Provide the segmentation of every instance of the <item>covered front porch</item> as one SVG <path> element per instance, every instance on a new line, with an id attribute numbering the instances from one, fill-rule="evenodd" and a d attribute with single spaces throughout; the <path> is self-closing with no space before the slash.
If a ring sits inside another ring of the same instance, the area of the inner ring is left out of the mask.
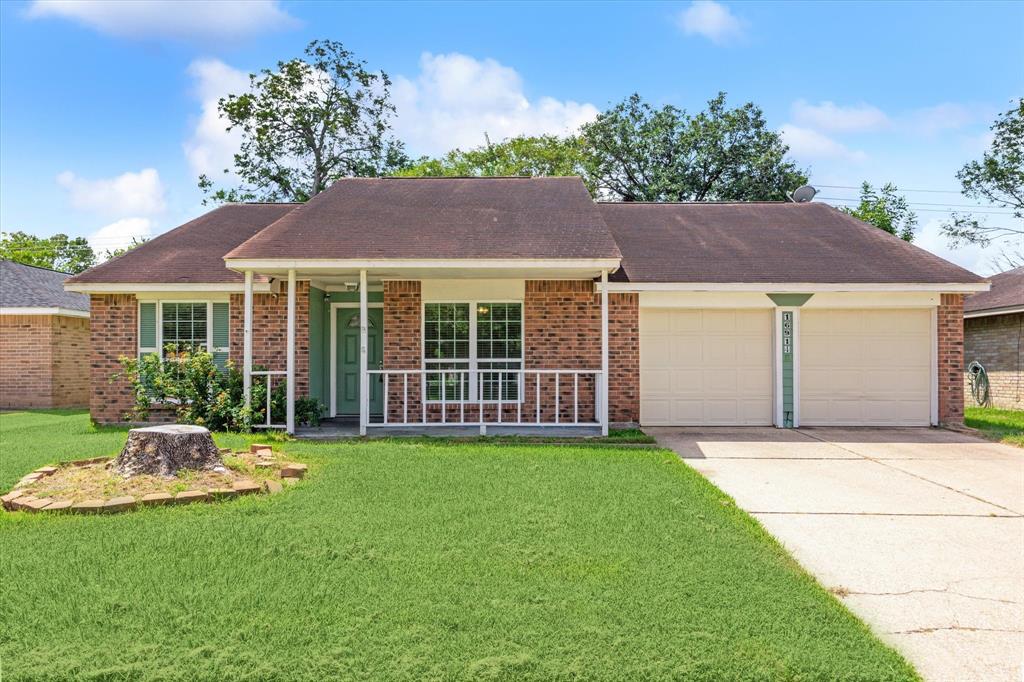
<path id="1" fill-rule="evenodd" d="M 246 397 L 251 401 L 253 382 L 286 383 L 285 423 L 263 423 L 262 428 L 279 428 L 301 437 L 326 438 L 373 435 L 607 435 L 609 424 L 609 293 L 596 282 L 607 282 L 613 261 L 452 262 L 229 262 L 229 266 L 244 273 L 242 364 Z M 267 330 L 255 321 L 264 317 L 254 311 L 253 280 L 267 276 L 286 298 L 284 367 L 259 363 L 253 348 L 266 345 Z M 297 427 L 296 403 L 307 396 L 323 403 L 325 421 L 319 428 Z"/>

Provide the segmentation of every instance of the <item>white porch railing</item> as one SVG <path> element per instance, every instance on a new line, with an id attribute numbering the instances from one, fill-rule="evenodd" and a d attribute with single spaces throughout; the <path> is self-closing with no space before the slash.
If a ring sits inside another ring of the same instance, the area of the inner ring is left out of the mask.
<path id="1" fill-rule="evenodd" d="M 266 390 L 265 421 L 261 424 L 253 424 L 251 428 L 283 429 L 287 429 L 287 424 L 281 423 L 276 424 L 272 423 L 272 376 L 287 376 L 288 372 L 283 371 L 252 370 L 249 374 L 253 377 L 266 376 Z"/>
<path id="2" fill-rule="evenodd" d="M 379 382 L 381 405 L 375 413 L 373 404 L 368 406 L 367 428 L 400 426 L 427 427 L 461 425 L 481 427 L 481 433 L 486 433 L 486 426 L 601 426 L 602 413 L 602 370 L 538 369 L 481 369 L 473 370 L 441 369 L 383 369 L 367 371 L 370 382 Z M 368 391 L 368 401 L 373 391 Z"/>

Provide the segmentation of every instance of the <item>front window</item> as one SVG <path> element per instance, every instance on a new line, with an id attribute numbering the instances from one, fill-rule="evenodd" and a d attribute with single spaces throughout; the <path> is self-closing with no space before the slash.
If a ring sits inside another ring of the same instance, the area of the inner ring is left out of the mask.
<path id="1" fill-rule="evenodd" d="M 429 303 L 424 305 L 424 365 L 426 370 L 458 370 L 448 374 L 433 372 L 427 375 L 427 401 L 456 401 L 480 399 L 484 401 L 515 401 L 520 399 L 520 385 L 518 372 L 522 367 L 522 303 L 477 302 L 473 303 Z M 476 386 L 471 386 L 471 377 L 476 374 Z"/>
<path id="2" fill-rule="evenodd" d="M 162 307 L 162 342 L 165 349 L 169 346 L 176 350 L 195 349 L 205 350 L 207 346 L 207 303 L 173 303 L 163 302 Z"/>

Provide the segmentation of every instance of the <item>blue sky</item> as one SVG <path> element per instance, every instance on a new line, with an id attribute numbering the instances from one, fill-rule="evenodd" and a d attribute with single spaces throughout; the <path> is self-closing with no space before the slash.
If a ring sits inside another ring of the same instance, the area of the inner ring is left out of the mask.
<path id="1" fill-rule="evenodd" d="M 216 118 L 215 98 L 244 87 L 246 73 L 298 55 L 311 38 L 334 38 L 395 80 L 396 129 L 412 153 L 433 153 L 519 133 L 565 132 L 635 90 L 652 102 L 697 110 L 721 89 L 735 106 L 750 100 L 761 106 L 771 127 L 781 130 L 823 197 L 852 198 L 860 181 L 892 182 L 907 190 L 922 224 L 916 243 L 984 274 L 997 248 L 949 250 L 935 228 L 951 204 L 970 203 L 957 194 L 956 169 L 985 149 L 990 121 L 1024 91 L 1024 3 L 501 3 L 347 4 L 251 2 L 189 3 L 81 2 L 8 2 L 0 4 L 0 229 L 89 236 L 100 249 L 171 228 L 204 211 L 195 181 L 198 173 L 224 167 L 234 143 Z M 992 224 L 1010 218 L 991 213 Z"/>

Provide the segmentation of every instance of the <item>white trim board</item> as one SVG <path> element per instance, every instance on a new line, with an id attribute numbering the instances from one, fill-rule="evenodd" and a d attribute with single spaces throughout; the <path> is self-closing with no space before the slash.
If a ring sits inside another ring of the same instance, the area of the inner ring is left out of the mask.
<path id="1" fill-rule="evenodd" d="M 65 291 L 83 293 L 108 293 L 135 294 L 141 292 L 176 292 L 209 293 L 227 292 L 232 293 L 244 293 L 244 283 L 81 283 L 81 284 L 64 284 Z M 253 290 L 257 293 L 267 293 L 271 291 L 270 283 L 253 283 Z"/>
<path id="2" fill-rule="evenodd" d="M 0 307 L 0 315 L 25 315 L 36 316 L 48 315 L 87 318 L 91 317 L 89 311 L 85 311 L 58 307 Z"/>
<path id="3" fill-rule="evenodd" d="M 229 269 L 240 270 L 251 269 L 255 270 L 268 269 L 399 269 L 406 268 L 461 269 L 555 268 L 573 267 L 578 268 L 616 270 L 619 266 L 620 258 L 590 259 L 414 259 L 234 259 L 226 258 L 225 263 Z"/>
<path id="4" fill-rule="evenodd" d="M 662 282 L 646 283 L 611 282 L 607 285 L 609 293 L 623 292 L 670 291 L 689 292 L 740 292 L 785 293 L 854 292 L 913 292 L 966 293 L 988 291 L 991 285 L 987 282 L 970 284 L 964 283 L 852 283 L 848 284 L 810 283 L 688 283 Z"/>
<path id="5" fill-rule="evenodd" d="M 1011 306 L 1007 307 L 967 312 L 963 313 L 965 319 L 1021 313 L 1024 313 L 1024 306 Z"/>

